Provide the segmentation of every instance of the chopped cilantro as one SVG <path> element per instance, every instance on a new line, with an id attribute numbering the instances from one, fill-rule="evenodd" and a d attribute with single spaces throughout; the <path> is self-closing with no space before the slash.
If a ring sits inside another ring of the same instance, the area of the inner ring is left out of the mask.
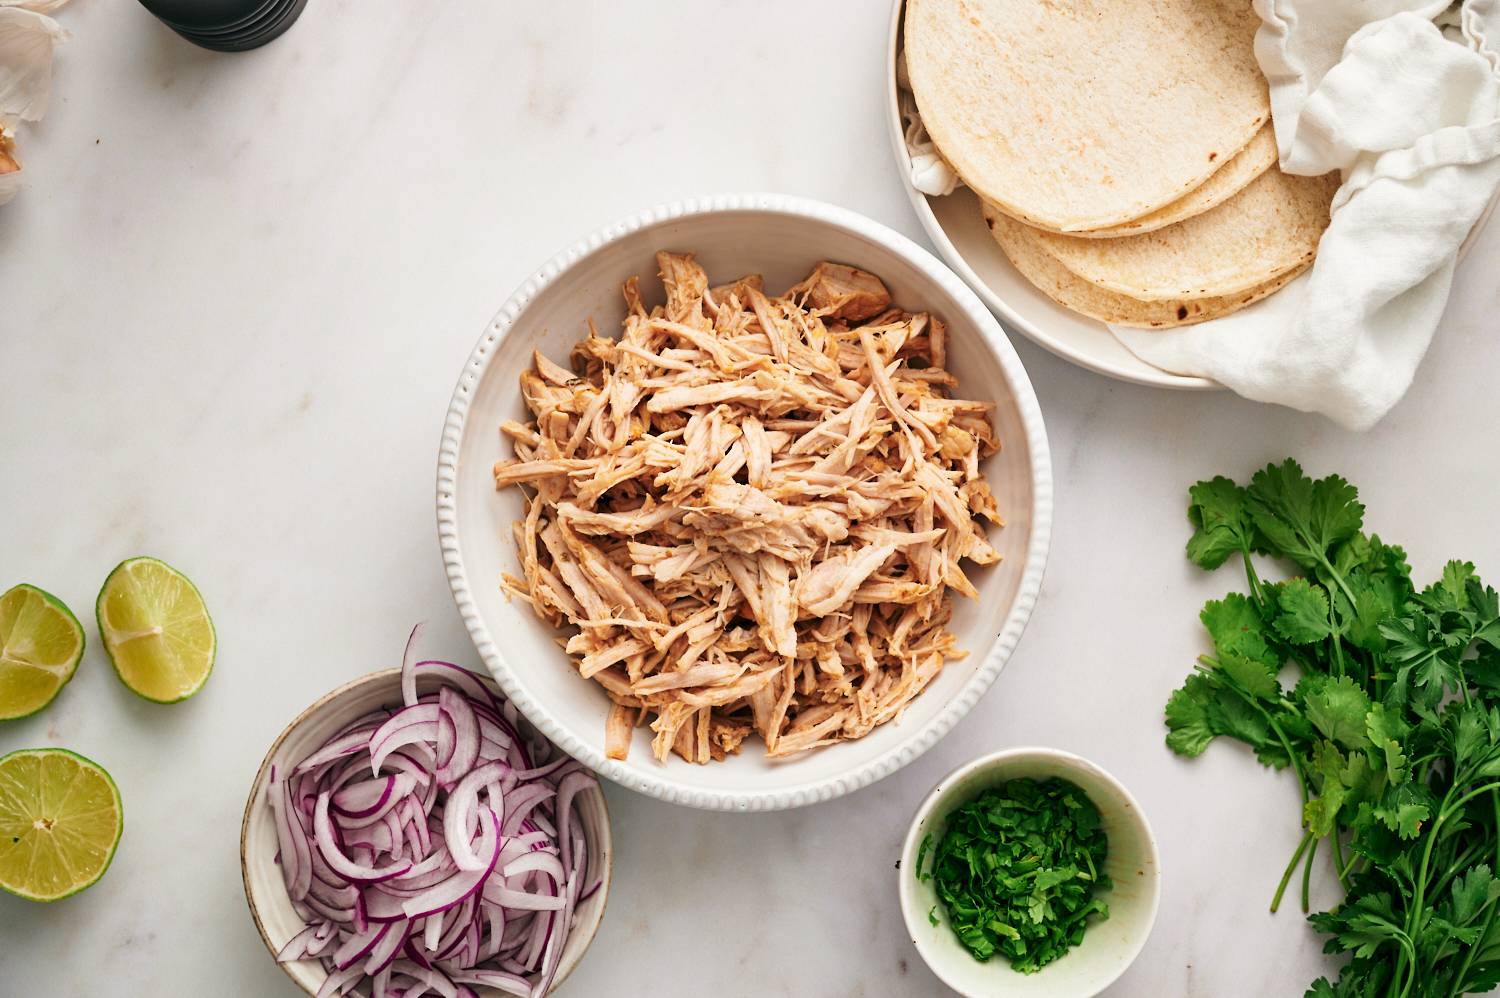
<path id="1" fill-rule="evenodd" d="M 922 863 L 932 839 L 927 837 L 919 850 L 918 877 L 932 880 L 948 922 L 961 944 L 980 962 L 1001 954 L 1017 972 L 1033 973 L 1081 943 L 1090 917 L 1108 918 L 1108 908 L 1096 895 L 1112 885 L 1104 869 L 1108 842 L 1098 810 L 1081 789 L 1066 780 L 1020 778 L 988 790 L 950 813 L 925 873 Z M 935 907 L 928 917 L 938 925 Z"/>

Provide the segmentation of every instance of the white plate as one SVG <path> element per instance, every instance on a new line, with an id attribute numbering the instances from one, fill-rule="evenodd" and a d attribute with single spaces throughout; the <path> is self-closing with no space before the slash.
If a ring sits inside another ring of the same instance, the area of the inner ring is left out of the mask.
<path id="1" fill-rule="evenodd" d="M 1016 271 L 984 225 L 977 196 L 965 187 L 946 197 L 929 197 L 912 186 L 896 77 L 896 58 L 899 51 L 904 0 L 895 0 L 892 6 L 887 52 L 886 95 L 888 129 L 901 181 L 920 222 L 943 257 L 1005 323 L 1053 353 L 1077 365 L 1112 378 L 1143 385 L 1184 390 L 1206 390 L 1223 388 L 1211 379 L 1171 374 L 1146 363 L 1128 351 L 1101 323 L 1078 314 L 1052 301 Z M 1458 253 L 1461 262 L 1500 200 L 1499 192 L 1476 223 Z"/>
<path id="2" fill-rule="evenodd" d="M 969 288 L 927 251 L 887 227 L 833 205 L 778 195 L 750 194 L 696 199 L 660 206 L 609 227 L 555 257 L 517 290 L 482 335 L 456 386 L 441 443 L 437 489 L 438 535 L 455 600 L 483 660 L 518 707 L 556 744 L 612 780 L 665 800 L 703 808 L 747 810 L 783 809 L 826 800 L 881 779 L 929 748 L 988 690 L 1018 641 L 1040 588 L 1051 526 L 1051 466 L 1041 414 L 1025 371 L 997 322 Z M 555 642 L 555 633 L 522 602 L 505 600 L 498 587 L 501 572 L 519 573 L 510 524 L 523 516 L 520 490 L 495 491 L 491 470 L 494 461 L 512 454 L 497 430 L 503 419 L 528 419 L 517 383 L 534 349 L 562 361 L 592 318 L 603 335 L 616 336 L 624 311 L 618 288 L 626 278 L 639 274 L 645 301 L 662 299 L 653 255 L 660 250 L 693 251 L 715 282 L 758 271 L 778 291 L 803 278 L 820 259 L 844 262 L 879 275 L 902 306 L 930 310 L 948 323 L 950 367 L 960 375 L 963 396 L 996 401 L 995 426 L 1004 447 L 982 465 L 1008 526 L 990 534 L 1003 563 L 972 572 L 979 600 L 957 599 L 951 628 L 969 657 L 949 664 L 901 717 L 864 737 L 779 761 L 768 761 L 756 738 L 727 761 L 695 766 L 674 756 L 662 765 L 651 756 L 648 729 L 638 729 L 626 761 L 605 759 L 604 720 L 609 702 L 597 684 L 583 680 Z"/>

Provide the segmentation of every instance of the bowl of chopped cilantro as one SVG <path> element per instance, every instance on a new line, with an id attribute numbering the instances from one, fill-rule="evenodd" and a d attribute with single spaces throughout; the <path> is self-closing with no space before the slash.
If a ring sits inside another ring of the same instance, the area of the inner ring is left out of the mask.
<path id="1" fill-rule="evenodd" d="M 1118 780 L 1086 759 L 1059 750 L 1031 747 L 1003 750 L 971 761 L 946 776 L 921 804 L 905 840 L 898 874 L 901 906 L 907 929 L 922 957 L 944 984 L 971 998 L 1045 995 L 1049 998 L 1089 998 L 1111 985 L 1135 959 L 1153 928 L 1159 901 L 1159 859 L 1155 840 L 1140 806 Z"/>

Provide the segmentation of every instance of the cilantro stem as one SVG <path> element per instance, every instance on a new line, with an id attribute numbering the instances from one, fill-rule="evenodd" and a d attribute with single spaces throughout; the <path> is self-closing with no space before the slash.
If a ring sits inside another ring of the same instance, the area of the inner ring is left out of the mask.
<path id="1" fill-rule="evenodd" d="M 1340 881 L 1345 884 L 1347 890 L 1347 879 L 1353 872 L 1355 867 L 1360 864 L 1361 857 L 1356 854 L 1350 857 L 1348 864 L 1343 867 L 1339 874 Z"/>
<path id="2" fill-rule="evenodd" d="M 1354 594 L 1342 576 L 1336 570 L 1319 548 L 1313 547 L 1320 552 L 1317 556 L 1319 562 L 1327 571 L 1329 576 L 1338 586 L 1348 600 L 1351 607 L 1355 606 L 1357 602 Z"/>
<path id="3" fill-rule="evenodd" d="M 1298 753 L 1294 752 L 1290 742 L 1276 718 L 1265 709 L 1255 697 L 1239 687 L 1220 667 L 1218 661 L 1210 656 L 1204 655 L 1199 657 L 1199 665 L 1195 666 L 1197 670 L 1206 674 L 1213 674 L 1222 684 L 1224 688 L 1232 692 L 1251 708 L 1261 715 L 1276 735 L 1286 753 L 1293 769 L 1298 778 L 1302 803 L 1305 807 L 1310 797 L 1307 780 L 1302 769 Z"/>
<path id="4" fill-rule="evenodd" d="M 1405 922 L 1405 934 L 1409 938 L 1416 928 L 1416 923 L 1426 908 L 1429 869 L 1433 850 L 1443 826 L 1451 816 L 1461 810 L 1464 804 L 1483 793 L 1500 789 L 1500 782 L 1487 783 L 1454 800 L 1453 796 L 1457 789 L 1457 782 L 1446 793 L 1435 820 L 1427 832 L 1426 839 Z M 1399 995 L 1404 996 L 1409 992 L 1416 972 L 1414 955 L 1406 983 Z M 1396 971 L 1399 977 L 1405 958 L 1404 954 L 1398 960 Z"/>
<path id="5" fill-rule="evenodd" d="M 1314 837 L 1310 831 L 1303 835 L 1294 853 L 1284 871 L 1270 905 L 1270 912 L 1275 913 L 1279 908 L 1284 892 L 1288 885 L 1292 875 L 1302 857 L 1304 852 L 1312 842 Z"/>
<path id="6" fill-rule="evenodd" d="M 1330 836 L 1336 874 L 1339 881 L 1346 891 L 1350 888 L 1347 879 L 1348 869 L 1344 863 L 1340 838 L 1342 831 L 1336 827 Z"/>
<path id="7" fill-rule="evenodd" d="M 1449 816 L 1463 805 L 1477 796 L 1485 792 L 1500 789 L 1500 782 L 1491 782 L 1481 786 L 1460 797 L 1449 806 L 1445 797 L 1445 804 L 1434 827 L 1434 832 Z"/>
<path id="8" fill-rule="evenodd" d="M 1301 883 L 1301 910 L 1305 913 L 1310 912 L 1310 881 L 1314 858 L 1321 840 L 1314 838 L 1308 851 L 1304 865 Z"/>
<path id="9" fill-rule="evenodd" d="M 1241 551 L 1252 598 L 1263 607 L 1265 602 L 1260 581 L 1251 557 L 1251 552 L 1248 546 L 1242 546 Z"/>
<path id="10" fill-rule="evenodd" d="M 1485 904 L 1488 909 L 1483 926 L 1477 936 L 1475 942 L 1471 944 L 1454 978 L 1449 994 L 1451 998 L 1457 998 L 1469 990 L 1464 983 L 1470 967 L 1488 935 L 1493 924 L 1497 909 L 1493 899 Z M 1492 788 L 1490 793 L 1496 832 L 1500 830 L 1500 790 Z M 1495 837 L 1495 857 L 1496 869 L 1500 869 L 1500 837 Z"/>

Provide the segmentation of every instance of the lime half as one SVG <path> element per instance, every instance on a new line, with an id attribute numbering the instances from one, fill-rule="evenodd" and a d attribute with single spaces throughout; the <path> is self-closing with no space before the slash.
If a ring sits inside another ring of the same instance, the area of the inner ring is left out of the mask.
<path id="1" fill-rule="evenodd" d="M 0 758 L 0 888 L 32 901 L 55 901 L 81 891 L 98 881 L 111 863 L 123 830 L 122 807 L 118 790 L 108 773 L 92 761 L 63 749 L 20 750 Z"/>
<path id="2" fill-rule="evenodd" d="M 0 720 L 16 719 L 36 713 L 48 705 L 73 676 L 83 652 L 85 641 L 83 630 L 77 619 L 63 603 L 48 593 L 31 585 L 21 584 L 0 595 Z"/>
<path id="3" fill-rule="evenodd" d="M 216 645 L 214 629 L 199 591 L 184 575 L 161 561 L 145 556 L 122 561 L 108 576 L 95 604 L 102 641 L 119 677 L 129 689 L 144 698 L 161 703 L 172 703 L 188 698 L 202 688 L 213 667 Z"/>

